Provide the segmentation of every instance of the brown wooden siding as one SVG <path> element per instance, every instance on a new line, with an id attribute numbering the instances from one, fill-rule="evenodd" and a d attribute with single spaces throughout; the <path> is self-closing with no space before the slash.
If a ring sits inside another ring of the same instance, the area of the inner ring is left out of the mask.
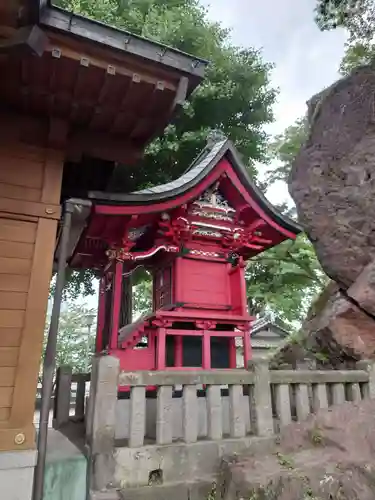
<path id="1" fill-rule="evenodd" d="M 31 258 L 35 241 L 37 223 L 21 221 L 7 218 L 3 216 L 0 220 L 0 421 L 4 421 L 10 417 L 19 351 L 21 338 L 20 334 L 23 328 L 27 301 L 27 293 L 29 285 L 32 262 Z"/>
<path id="2" fill-rule="evenodd" d="M 31 146 L 24 141 L 32 135 L 34 139 L 39 133 L 42 143 L 46 143 L 46 137 L 42 137 L 45 126 L 30 126 L 30 122 L 19 120 L 9 120 L 0 113 L 0 144 L 0 450 L 33 448 L 35 436 L 32 425 L 37 379 L 42 346 L 45 317 L 57 224 L 62 170 L 62 154 L 46 148 Z M 24 442 L 19 445 L 15 444 L 14 438 L 19 432 L 25 436 Z M 3 123 L 7 123 L 7 127 L 3 129 Z"/>
<path id="3" fill-rule="evenodd" d="M 19 346 L 20 342 L 22 328 L 0 328 L 0 346 L 3 347 L 14 347 Z"/>

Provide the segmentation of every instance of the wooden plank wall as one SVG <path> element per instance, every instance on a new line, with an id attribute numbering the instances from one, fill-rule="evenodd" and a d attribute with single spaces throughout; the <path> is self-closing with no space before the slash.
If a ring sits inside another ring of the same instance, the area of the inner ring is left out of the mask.
<path id="1" fill-rule="evenodd" d="M 38 372 L 42 347 L 44 326 L 57 225 L 59 216 L 59 201 L 63 163 L 61 154 L 41 146 L 29 145 L 24 141 L 31 123 L 24 122 L 12 123 L 7 122 L 7 130 L 2 134 L 2 125 L 7 117 L 0 115 L 0 450 L 34 448 L 35 433 L 32 425 Z M 39 133 L 46 142 L 44 126 L 39 126 Z"/>

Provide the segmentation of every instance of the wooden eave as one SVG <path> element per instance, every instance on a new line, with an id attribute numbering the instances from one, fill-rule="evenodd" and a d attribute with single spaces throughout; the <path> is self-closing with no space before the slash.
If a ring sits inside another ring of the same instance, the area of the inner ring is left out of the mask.
<path id="1" fill-rule="evenodd" d="M 80 16 L 73 15 L 46 2 L 39 2 L 39 10 L 35 7 L 37 0 L 24 0 L 22 22 L 25 26 L 20 29 L 3 23 L 0 16 L 0 70 L 3 77 L 0 82 L 0 106 L 5 109 L 36 116 L 41 119 L 58 120 L 65 126 L 67 139 L 66 149 L 72 159 L 78 159 L 83 154 L 129 164 L 140 158 L 147 143 L 163 131 L 177 109 L 203 78 L 206 62 L 162 45 Z M 26 39 L 20 44 L 20 32 Z M 36 24 L 27 26 L 27 19 Z M 25 33 L 28 29 L 32 29 L 32 35 Z"/>

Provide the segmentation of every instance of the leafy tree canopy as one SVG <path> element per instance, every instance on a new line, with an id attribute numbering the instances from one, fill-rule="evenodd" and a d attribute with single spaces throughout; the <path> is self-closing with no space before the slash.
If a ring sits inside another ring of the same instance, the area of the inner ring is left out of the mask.
<path id="1" fill-rule="evenodd" d="M 341 63 L 341 72 L 346 75 L 355 68 L 361 65 L 372 63 L 375 57 L 375 0 L 318 0 L 316 10 L 316 20 L 319 27 L 323 30 L 330 30 L 340 27 L 345 28 L 348 32 L 349 36 L 344 57 Z"/>
<path id="2" fill-rule="evenodd" d="M 357 40 L 372 39 L 374 31 L 375 5 L 374 0 L 318 0 L 316 8 L 316 20 L 319 27 L 323 30 L 328 30 L 342 27 L 347 29 L 352 41 Z"/>
<path id="3" fill-rule="evenodd" d="M 275 162 L 275 166 L 270 171 L 267 177 L 266 181 L 269 185 L 279 181 L 283 181 L 287 183 L 290 170 L 293 162 L 301 146 L 306 139 L 307 131 L 307 127 L 306 118 L 304 117 L 299 119 L 293 124 L 286 128 L 284 132 L 274 138 L 270 145 L 269 150 L 270 158 Z"/>
<path id="4" fill-rule="evenodd" d="M 313 247 L 304 234 L 293 241 L 287 241 L 261 254 L 249 262 L 246 273 L 248 300 L 250 314 L 257 315 L 267 312 L 271 312 L 279 319 L 291 323 L 302 320 L 305 316 L 313 298 L 320 292 L 327 280 L 318 262 Z"/>
<path id="5" fill-rule="evenodd" d="M 70 11 L 102 21 L 210 61 L 206 78 L 183 108 L 172 124 L 167 127 L 163 136 L 157 139 L 148 147 L 144 160 L 133 168 L 117 168 L 111 189 L 115 189 L 119 178 L 124 176 L 129 191 L 145 185 L 162 183 L 180 175 L 204 146 L 207 134 L 210 130 L 220 128 L 234 143 L 243 156 L 244 162 L 251 167 L 256 160 L 261 160 L 265 158 L 267 137 L 262 126 L 272 120 L 272 105 L 275 99 L 275 92 L 270 85 L 270 75 L 271 65 L 264 62 L 259 52 L 253 49 L 243 49 L 235 47 L 230 43 L 229 31 L 208 20 L 205 9 L 200 5 L 198 0 L 99 0 L 94 2 L 90 0 L 58 0 L 57 4 Z"/>
<path id="6" fill-rule="evenodd" d="M 248 263 L 246 274 L 249 308 L 252 314 L 258 315 L 264 312 L 272 312 L 275 317 L 283 322 L 292 323 L 300 321 L 304 318 L 313 298 L 319 293 L 326 283 L 327 279 L 316 257 L 315 251 L 305 235 L 301 235 L 294 241 L 287 241 L 278 246 L 263 253 Z M 277 182 L 287 182 L 292 165 L 295 158 L 306 138 L 308 127 L 306 117 L 302 117 L 289 127 L 272 141 L 269 147 L 269 155 L 273 165 L 266 179 L 266 183 L 268 187 Z M 278 207 L 281 212 L 285 213 L 291 217 L 295 217 L 295 208 L 287 204 Z"/>
<path id="7" fill-rule="evenodd" d="M 64 302 L 60 316 L 59 328 L 57 342 L 56 366 L 68 365 L 72 367 L 73 372 L 84 373 L 90 371 L 92 354 L 94 350 L 96 330 L 96 311 L 83 303 L 70 300 L 69 304 Z M 47 317 L 45 330 L 44 349 L 45 349 L 47 340 L 50 321 L 50 313 Z"/>

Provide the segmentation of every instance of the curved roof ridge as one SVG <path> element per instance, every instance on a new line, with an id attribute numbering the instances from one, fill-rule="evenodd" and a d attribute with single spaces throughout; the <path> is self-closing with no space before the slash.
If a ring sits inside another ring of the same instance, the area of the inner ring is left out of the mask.
<path id="1" fill-rule="evenodd" d="M 216 158 L 219 152 L 228 141 L 228 138 L 215 144 L 211 149 L 205 148 L 192 163 L 186 171 L 180 177 L 173 181 L 158 185 L 131 193 L 132 194 L 150 194 L 169 191 L 176 188 L 176 185 L 183 185 L 192 180 Z"/>
<path id="2" fill-rule="evenodd" d="M 191 167 L 180 177 L 172 181 L 134 192 L 126 194 L 122 194 L 101 192 L 95 192 L 89 193 L 89 198 L 102 202 L 135 205 L 158 203 L 175 198 L 185 193 L 193 188 L 201 182 L 216 166 L 221 159 L 227 156 L 233 168 L 245 189 L 250 193 L 254 200 L 265 213 L 287 231 L 291 232 L 296 235 L 303 231 L 302 227 L 292 219 L 285 215 L 280 213 L 269 201 L 253 180 L 244 164 L 243 164 L 235 147 L 229 139 L 226 138 L 218 142 L 214 143 L 210 150 L 204 156 L 200 157 L 193 161 Z"/>

